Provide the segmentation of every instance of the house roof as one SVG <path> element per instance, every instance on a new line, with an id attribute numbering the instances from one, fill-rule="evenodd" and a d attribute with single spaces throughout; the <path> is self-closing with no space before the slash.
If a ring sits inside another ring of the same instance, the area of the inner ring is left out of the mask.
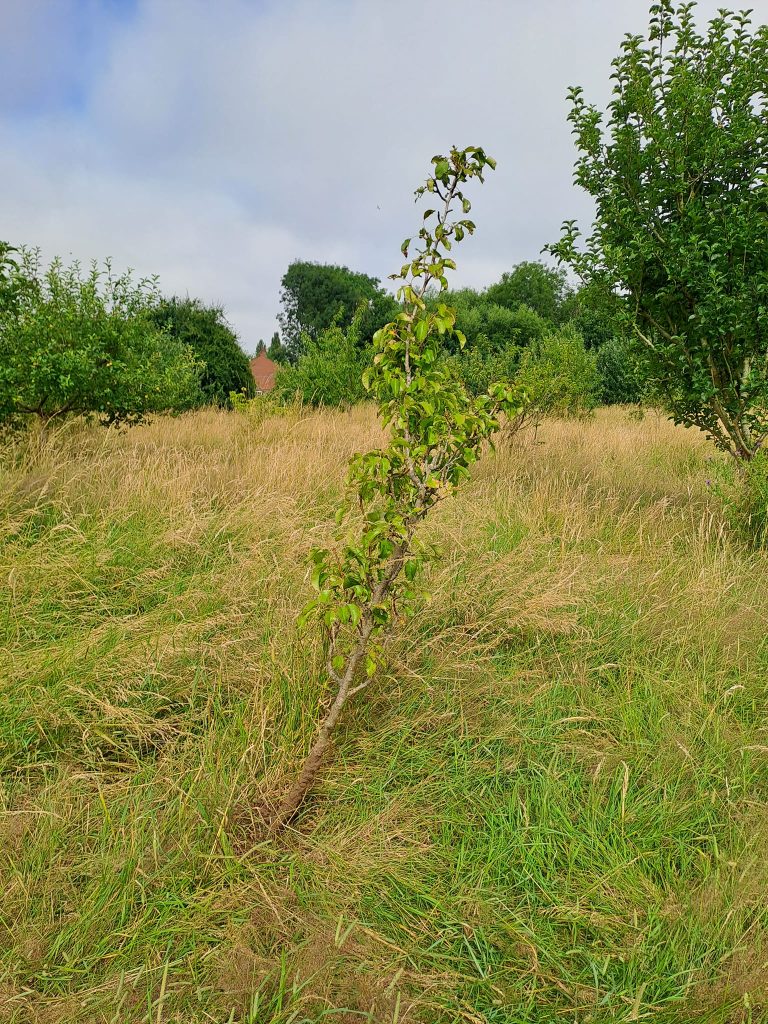
<path id="1" fill-rule="evenodd" d="M 250 366 L 257 388 L 261 391 L 266 391 L 271 390 L 274 386 L 276 373 L 279 367 L 276 363 L 267 356 L 265 352 L 261 352 L 254 358 L 250 360 Z"/>

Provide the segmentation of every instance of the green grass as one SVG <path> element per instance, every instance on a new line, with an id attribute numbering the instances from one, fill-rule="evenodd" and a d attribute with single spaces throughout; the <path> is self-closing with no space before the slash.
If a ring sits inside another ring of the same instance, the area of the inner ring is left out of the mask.
<path id="1" fill-rule="evenodd" d="M 424 583 L 431 596 L 388 647 L 386 671 L 366 700 L 349 710 L 321 785 L 290 830 L 265 839 L 256 807 L 288 783 L 310 741 L 321 686 L 318 638 L 296 634 L 295 615 L 308 593 L 306 554 L 330 537 L 348 454 L 376 442 L 377 427 L 366 409 L 249 424 L 235 415 L 200 413 L 115 435 L 72 426 L 33 460 L 6 459 L 0 478 L 0 851 L 0 1021 L 279 1024 L 324 1021 L 394 1024 L 532 1024 L 635 1021 L 752 1024 L 768 1019 L 768 615 L 767 558 L 727 534 L 716 498 L 705 488 L 707 447 L 698 437 L 650 418 L 638 424 L 616 409 L 586 423 L 550 423 L 530 445 L 489 455 L 463 493 L 443 505 L 429 532 L 445 552 Z"/>

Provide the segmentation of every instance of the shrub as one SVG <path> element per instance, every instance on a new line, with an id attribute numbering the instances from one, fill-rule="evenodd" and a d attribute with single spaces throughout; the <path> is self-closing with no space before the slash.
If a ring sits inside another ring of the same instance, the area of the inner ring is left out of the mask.
<path id="1" fill-rule="evenodd" d="M 597 352 L 596 359 L 597 370 L 600 378 L 600 401 L 606 405 L 639 403 L 643 396 L 643 384 L 632 346 L 626 339 L 615 337 L 605 342 Z"/>
<path id="2" fill-rule="evenodd" d="M 491 384 L 501 381 L 510 381 L 515 377 L 520 361 L 520 350 L 512 344 L 495 354 L 487 355 L 468 344 L 466 349 L 460 355 L 452 355 L 445 358 L 446 367 L 463 383 L 469 393 L 476 396 L 486 393 Z"/>
<path id="3" fill-rule="evenodd" d="M 275 392 L 287 399 L 299 396 L 303 403 L 315 406 L 348 406 L 360 401 L 366 396 L 362 381 L 362 374 L 370 362 L 371 353 L 360 349 L 358 342 L 359 336 L 359 321 L 357 317 L 347 330 L 335 325 L 321 332 L 317 338 L 305 337 L 303 353 L 295 365 L 281 367 L 276 375 Z"/>
<path id="4" fill-rule="evenodd" d="M 518 391 L 525 394 L 527 402 L 523 411 L 507 425 L 507 437 L 514 435 L 525 426 L 536 426 L 545 415 L 566 417 L 588 415 L 598 403 L 600 383 L 594 354 L 587 351 L 580 335 L 571 327 L 567 325 L 549 334 L 537 345 L 523 353 L 514 383 Z"/>
<path id="5" fill-rule="evenodd" d="M 427 307 L 434 310 L 441 301 L 449 302 L 456 311 L 457 330 L 466 337 L 468 349 L 479 352 L 483 358 L 507 351 L 512 346 L 525 347 L 541 339 L 551 326 L 545 319 L 527 305 L 521 304 L 512 309 L 490 300 L 487 294 L 466 288 L 443 295 L 434 294 L 427 297 Z M 460 350 L 455 338 L 444 338 L 444 348 L 453 355 Z"/>

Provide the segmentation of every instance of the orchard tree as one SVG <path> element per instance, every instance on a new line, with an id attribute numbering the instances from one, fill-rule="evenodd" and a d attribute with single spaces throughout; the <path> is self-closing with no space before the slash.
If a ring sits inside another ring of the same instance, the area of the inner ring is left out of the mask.
<path id="1" fill-rule="evenodd" d="M 584 99 L 581 87 L 570 90 L 570 119 L 580 154 L 574 178 L 595 200 L 596 218 L 590 235 L 582 245 L 575 222 L 566 222 L 561 240 L 549 249 L 588 280 L 598 281 L 627 296 L 628 321 L 650 384 L 664 396 L 675 421 L 699 427 L 723 450 L 739 460 L 751 460 L 768 436 L 768 26 L 752 29 L 748 14 L 719 13 L 702 33 L 695 27 L 693 2 L 678 5 L 665 0 L 652 6 L 648 38 L 627 36 L 613 65 L 613 96 L 605 115 Z"/>
<path id="2" fill-rule="evenodd" d="M 586 350 L 581 336 L 570 324 L 553 330 L 539 342 L 523 352 L 518 370 L 514 378 L 515 384 L 528 397 L 524 413 L 526 422 L 537 424 L 546 414 L 566 417 L 586 415 L 594 409 L 600 397 L 600 379 L 594 354 Z M 507 437 L 515 433 L 522 427 L 522 419 L 508 423 Z"/>
<path id="3" fill-rule="evenodd" d="M 26 414 L 37 416 L 44 427 L 51 421 L 76 414 L 96 417 L 104 422 L 135 423 L 151 412 L 186 409 L 199 402 L 199 365 L 189 349 L 164 335 L 150 322 L 149 311 L 159 298 L 154 280 L 133 281 L 130 274 L 115 275 L 108 263 L 103 271 L 94 264 L 85 275 L 77 262 L 66 268 L 58 259 L 43 271 L 38 252 L 23 251 L 10 269 L 14 301 L 0 306 L 0 420 Z"/>
<path id="4" fill-rule="evenodd" d="M 230 392 L 255 394 L 255 386 L 248 359 L 240 346 L 237 336 L 226 320 L 223 309 L 218 306 L 207 306 L 197 299 L 172 297 L 163 299 L 149 312 L 151 321 L 169 336 L 189 347 L 202 366 L 200 385 L 202 403 L 221 406 L 229 405 Z"/>
<path id="5" fill-rule="evenodd" d="M 447 290 L 446 271 L 456 268 L 450 254 L 452 246 L 475 228 L 466 216 L 471 206 L 461 187 L 496 164 L 482 149 L 473 147 L 433 158 L 434 171 L 416 194 L 434 201 L 435 208 L 425 210 L 414 256 L 409 238 L 401 246 L 406 261 L 395 278 L 403 282 L 398 292 L 403 307 L 394 320 L 376 332 L 373 364 L 364 374 L 364 385 L 377 403 L 383 424 L 390 429 L 387 447 L 353 457 L 349 478 L 353 494 L 346 516 L 354 515 L 360 532 L 347 538 L 339 549 L 314 551 L 313 581 L 318 594 L 305 608 L 301 621 L 317 620 L 324 632 L 327 646 L 326 678 L 332 693 L 318 724 L 315 740 L 294 783 L 289 787 L 270 819 L 274 829 L 283 826 L 297 811 L 315 781 L 340 716 L 349 699 L 365 690 L 375 675 L 382 656 L 381 641 L 416 599 L 415 581 L 425 556 L 416 531 L 431 511 L 465 479 L 487 441 L 498 428 L 500 411 L 519 412 L 521 402 L 507 385 L 494 385 L 487 394 L 472 398 L 457 378 L 441 365 L 442 340 L 455 330 L 455 311 L 444 303 L 429 308 L 424 299 L 430 287 Z M 454 204 L 464 216 L 454 220 Z"/>

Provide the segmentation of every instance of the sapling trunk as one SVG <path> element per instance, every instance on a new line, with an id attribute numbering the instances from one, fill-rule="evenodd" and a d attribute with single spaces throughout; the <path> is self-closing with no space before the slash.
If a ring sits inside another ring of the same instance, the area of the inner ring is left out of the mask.
<path id="1" fill-rule="evenodd" d="M 370 610 L 366 609 L 361 617 L 358 641 L 349 653 L 343 675 L 339 677 L 333 667 L 335 637 L 332 642 L 328 660 L 328 675 L 338 683 L 338 690 L 325 717 L 320 722 L 315 739 L 296 779 L 284 795 L 270 820 L 272 829 L 279 829 L 287 824 L 302 804 L 313 786 L 323 763 L 325 754 L 332 741 L 332 735 L 345 705 L 350 697 L 366 688 L 371 678 L 353 687 L 360 668 L 367 654 L 375 622 Z M 390 560 L 389 568 L 374 595 L 377 603 L 386 598 L 400 573 L 408 550 L 411 534 L 409 530 L 408 542 L 402 544 Z"/>
<path id="2" fill-rule="evenodd" d="M 434 173 L 417 192 L 417 198 L 429 194 L 439 198 L 441 209 L 425 211 L 418 237 L 424 244 L 409 261 L 410 238 L 400 247 L 407 261 L 395 277 L 404 282 L 397 293 L 404 307 L 395 320 L 376 333 L 374 365 L 364 374 L 364 384 L 377 403 L 384 425 L 391 427 L 388 447 L 353 457 L 348 476 L 364 520 L 360 536 L 335 553 L 324 550 L 313 551 L 313 583 L 319 593 L 302 611 L 300 624 L 317 617 L 327 634 L 328 652 L 327 676 L 337 689 L 328 709 L 319 722 L 314 741 L 295 780 L 281 798 L 268 823 L 275 829 L 283 828 L 298 811 L 315 782 L 345 706 L 352 696 L 369 687 L 381 659 L 380 639 L 393 631 L 397 617 L 408 613 L 417 597 L 412 585 L 424 558 L 415 530 L 432 508 L 465 478 L 486 441 L 499 427 L 498 413 L 520 414 L 524 402 L 507 385 L 494 385 L 486 396 L 470 397 L 461 382 L 440 365 L 442 337 L 455 335 L 463 348 L 465 337 L 455 329 L 455 311 L 441 303 L 430 313 L 424 298 L 430 286 L 447 289 L 445 271 L 456 267 L 446 253 L 475 227 L 468 219 L 451 220 L 452 205 L 459 202 L 465 215 L 472 205 L 458 187 L 474 177 L 482 181 L 484 168 L 496 165 L 481 149 L 473 147 L 433 158 Z M 431 216 L 437 219 L 432 230 L 426 225 Z"/>
<path id="3" fill-rule="evenodd" d="M 302 804 L 310 791 L 322 766 L 326 750 L 330 746 L 332 735 L 348 698 L 351 685 L 355 677 L 356 671 L 367 649 L 368 637 L 362 639 L 350 656 L 342 684 L 326 716 L 321 722 L 314 742 L 295 781 L 284 795 L 270 822 L 271 826 L 276 829 L 282 828 L 293 816 Z"/>

